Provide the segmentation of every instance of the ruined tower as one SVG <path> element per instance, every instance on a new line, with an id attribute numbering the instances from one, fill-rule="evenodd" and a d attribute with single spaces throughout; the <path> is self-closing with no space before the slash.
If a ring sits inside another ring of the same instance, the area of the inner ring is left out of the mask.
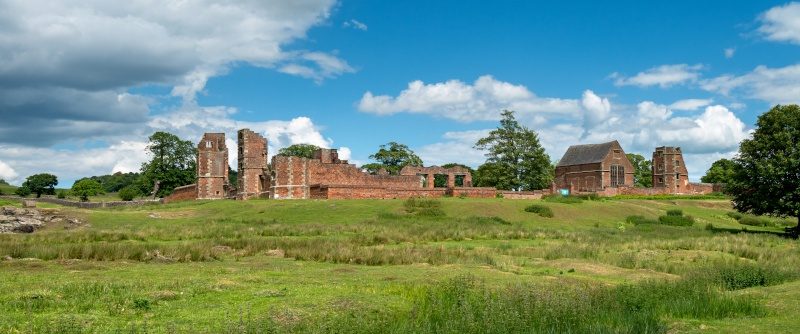
<path id="1" fill-rule="evenodd" d="M 680 147 L 671 147 L 665 146 L 656 148 L 653 154 L 652 161 L 652 167 L 653 171 L 652 175 L 654 188 L 666 188 L 666 193 L 685 193 L 689 191 L 688 171 L 685 164 Z"/>
<path id="2" fill-rule="evenodd" d="M 256 197 L 267 196 L 269 181 L 267 170 L 267 140 L 260 135 L 248 129 L 243 129 L 238 131 L 238 180 L 237 197 L 241 199 L 246 199 Z"/>
<path id="3" fill-rule="evenodd" d="M 198 144 L 197 173 L 197 199 L 221 199 L 226 197 L 229 183 L 228 176 L 228 153 L 225 141 L 225 137 L 224 133 L 206 133 Z"/>

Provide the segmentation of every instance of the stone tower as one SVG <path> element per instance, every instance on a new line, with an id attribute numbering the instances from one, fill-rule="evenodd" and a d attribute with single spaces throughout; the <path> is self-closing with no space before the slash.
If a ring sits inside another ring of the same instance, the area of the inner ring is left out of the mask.
<path id="1" fill-rule="evenodd" d="M 267 140 L 260 135 L 248 129 L 243 129 L 238 131 L 238 183 L 237 197 L 241 199 L 245 199 L 264 196 L 268 198 L 269 178 L 267 162 Z"/>
<path id="2" fill-rule="evenodd" d="M 225 141 L 225 133 L 206 133 L 198 144 L 197 173 L 197 199 L 221 199 L 226 197 L 229 185 L 228 172 L 228 153 Z"/>
<path id="3" fill-rule="evenodd" d="M 667 193 L 683 193 L 688 192 L 689 182 L 688 177 L 688 173 L 680 147 L 671 147 L 665 146 L 656 148 L 653 154 L 652 161 L 652 167 L 653 171 L 652 175 L 654 188 L 666 188 Z"/>

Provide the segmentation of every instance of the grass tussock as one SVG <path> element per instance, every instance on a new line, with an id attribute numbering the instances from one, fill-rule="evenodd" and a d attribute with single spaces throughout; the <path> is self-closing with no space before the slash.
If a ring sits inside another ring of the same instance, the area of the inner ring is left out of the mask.
<path id="1" fill-rule="evenodd" d="M 440 201 L 433 199 L 410 198 L 405 201 L 403 205 L 406 212 L 410 214 L 414 214 L 418 216 L 427 217 L 442 217 L 446 215 L 444 211 L 442 210 Z"/>
<path id="2" fill-rule="evenodd" d="M 527 212 L 535 213 L 542 217 L 550 218 L 554 217 L 554 214 L 551 208 L 547 206 L 536 204 L 535 204 L 527 206 L 524 210 Z"/>

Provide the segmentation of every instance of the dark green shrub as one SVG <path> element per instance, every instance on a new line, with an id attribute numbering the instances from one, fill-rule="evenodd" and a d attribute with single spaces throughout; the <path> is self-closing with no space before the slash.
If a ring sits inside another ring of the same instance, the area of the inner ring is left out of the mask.
<path id="1" fill-rule="evenodd" d="M 143 298 L 138 298 L 133 301 L 133 307 L 136 309 L 144 311 L 150 310 L 151 306 L 150 300 Z"/>
<path id="2" fill-rule="evenodd" d="M 19 196 L 22 197 L 26 197 L 30 195 L 31 194 L 31 190 L 27 187 L 22 186 L 17 188 L 14 193 Z"/>
<path id="3" fill-rule="evenodd" d="M 137 187 L 130 185 L 119 190 L 118 194 L 120 198 L 124 201 L 131 201 L 137 197 L 141 195 L 140 194 L 138 187 Z"/>
<path id="4" fill-rule="evenodd" d="M 727 290 L 735 290 L 759 286 L 767 286 L 780 284 L 797 278 L 798 274 L 796 271 L 790 271 L 782 268 L 778 268 L 740 261 L 733 262 L 718 262 L 689 274 L 689 279 L 700 281 L 704 281 L 721 287 Z"/>
<path id="5" fill-rule="evenodd" d="M 733 211 L 731 212 L 726 213 L 726 215 L 733 219 L 738 220 L 742 218 L 743 216 L 744 215 L 738 212 Z"/>
<path id="6" fill-rule="evenodd" d="M 743 216 L 738 220 L 740 224 L 744 225 L 753 226 L 767 226 L 771 224 L 768 220 L 757 217 L 751 216 Z"/>
<path id="7" fill-rule="evenodd" d="M 65 199 L 66 197 L 66 192 L 67 191 L 61 190 L 57 192 L 57 198 L 60 199 Z"/>
<path id="8" fill-rule="evenodd" d="M 419 216 L 436 217 L 445 216 L 445 212 L 441 208 L 441 203 L 437 200 L 431 199 L 409 198 L 404 203 L 404 207 L 406 212 L 411 214 L 415 214 Z"/>
<path id="9" fill-rule="evenodd" d="M 586 200 L 601 200 L 601 197 L 596 193 L 591 193 L 587 194 L 584 194 L 572 195 L 572 197 L 581 198 L 579 199 Z"/>
<path id="10" fill-rule="evenodd" d="M 571 204 L 578 204 L 583 202 L 582 198 L 574 196 L 562 196 L 558 194 L 550 195 L 541 197 L 543 201 L 554 203 Z"/>
<path id="11" fill-rule="evenodd" d="M 669 216 L 683 216 L 683 213 L 681 209 L 670 209 L 665 213 Z"/>
<path id="12" fill-rule="evenodd" d="M 636 225 L 647 224 L 656 224 L 660 223 L 657 220 L 653 219 L 645 218 L 644 216 L 636 215 L 632 215 L 634 216 L 629 216 L 626 218 L 626 222 L 629 223 Z"/>
<path id="13" fill-rule="evenodd" d="M 694 223 L 694 218 L 690 216 L 663 215 L 659 217 L 659 223 L 663 225 L 678 226 L 692 226 Z"/>
<path id="14" fill-rule="evenodd" d="M 546 206 L 537 204 L 534 204 L 529 206 L 524 209 L 527 212 L 535 213 L 542 217 L 550 218 L 554 217 L 554 215 L 552 209 Z"/>
<path id="15" fill-rule="evenodd" d="M 486 224 L 491 225 L 498 224 L 507 225 L 511 225 L 511 223 L 507 221 L 500 217 L 494 216 L 489 217 L 481 216 L 470 216 L 459 220 L 467 223 L 476 224 Z"/>

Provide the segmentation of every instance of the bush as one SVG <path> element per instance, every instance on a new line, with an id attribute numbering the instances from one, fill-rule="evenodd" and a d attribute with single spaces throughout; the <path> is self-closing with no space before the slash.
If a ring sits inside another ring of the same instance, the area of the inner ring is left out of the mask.
<path id="1" fill-rule="evenodd" d="M 76 182 L 72 187 L 71 191 L 74 195 L 79 196 L 80 200 L 85 202 L 89 200 L 89 196 L 93 196 L 105 193 L 102 187 L 97 181 L 90 179 L 83 179 Z"/>
<path id="2" fill-rule="evenodd" d="M 590 194 L 586 194 L 572 195 L 572 197 L 574 197 L 579 198 L 583 200 L 593 200 L 595 201 L 603 199 L 596 193 L 588 193 Z"/>
<path id="3" fill-rule="evenodd" d="M 124 201 L 131 201 L 137 197 L 140 196 L 139 188 L 132 185 L 129 185 L 119 190 L 118 194 L 120 198 Z"/>
<path id="4" fill-rule="evenodd" d="M 66 197 L 66 192 L 63 190 L 61 190 L 57 192 L 57 198 L 60 199 L 65 199 Z"/>
<path id="5" fill-rule="evenodd" d="M 780 284 L 797 278 L 797 272 L 775 267 L 740 261 L 732 262 L 718 262 L 689 274 L 689 278 L 696 281 L 705 282 L 722 287 L 727 290 L 735 290 L 759 286 L 768 286 Z"/>
<path id="6" fill-rule="evenodd" d="M 438 217 L 445 216 L 445 212 L 441 208 L 441 203 L 437 200 L 431 199 L 409 198 L 404 203 L 404 207 L 406 212 L 411 214 L 415 214 L 418 216 L 434 217 Z"/>
<path id="7" fill-rule="evenodd" d="M 683 213 L 681 209 L 670 209 L 665 213 L 669 216 L 683 216 Z"/>
<path id="8" fill-rule="evenodd" d="M 767 226 L 771 223 L 767 220 L 752 216 L 743 216 L 738 220 L 740 224 L 744 225 L 753 226 Z"/>
<path id="9" fill-rule="evenodd" d="M 689 216 L 664 215 L 659 217 L 659 223 L 663 225 L 678 226 L 692 226 L 695 222 L 693 217 Z"/>
<path id="10" fill-rule="evenodd" d="M 542 199 L 544 201 L 554 203 L 571 204 L 575 204 L 582 203 L 583 199 L 579 197 L 573 196 L 562 196 L 558 194 L 554 194 L 556 195 L 551 195 L 543 196 Z"/>
<path id="11" fill-rule="evenodd" d="M 657 220 L 653 219 L 645 218 L 644 216 L 636 215 L 632 215 L 634 216 L 629 216 L 626 218 L 626 222 L 629 223 L 636 225 L 647 224 L 656 224 L 660 223 Z"/>
<path id="12" fill-rule="evenodd" d="M 554 215 L 552 209 L 546 206 L 537 204 L 533 204 L 525 208 L 524 211 L 528 212 L 535 213 L 542 217 L 550 218 L 554 217 Z"/>
<path id="13" fill-rule="evenodd" d="M 738 212 L 733 211 L 731 212 L 726 213 L 727 216 L 736 220 L 737 220 L 741 219 L 744 215 Z"/>
<path id="14" fill-rule="evenodd" d="M 30 189 L 27 187 L 22 186 L 17 188 L 14 193 L 19 196 L 23 197 L 27 197 L 28 196 L 32 193 Z"/>

